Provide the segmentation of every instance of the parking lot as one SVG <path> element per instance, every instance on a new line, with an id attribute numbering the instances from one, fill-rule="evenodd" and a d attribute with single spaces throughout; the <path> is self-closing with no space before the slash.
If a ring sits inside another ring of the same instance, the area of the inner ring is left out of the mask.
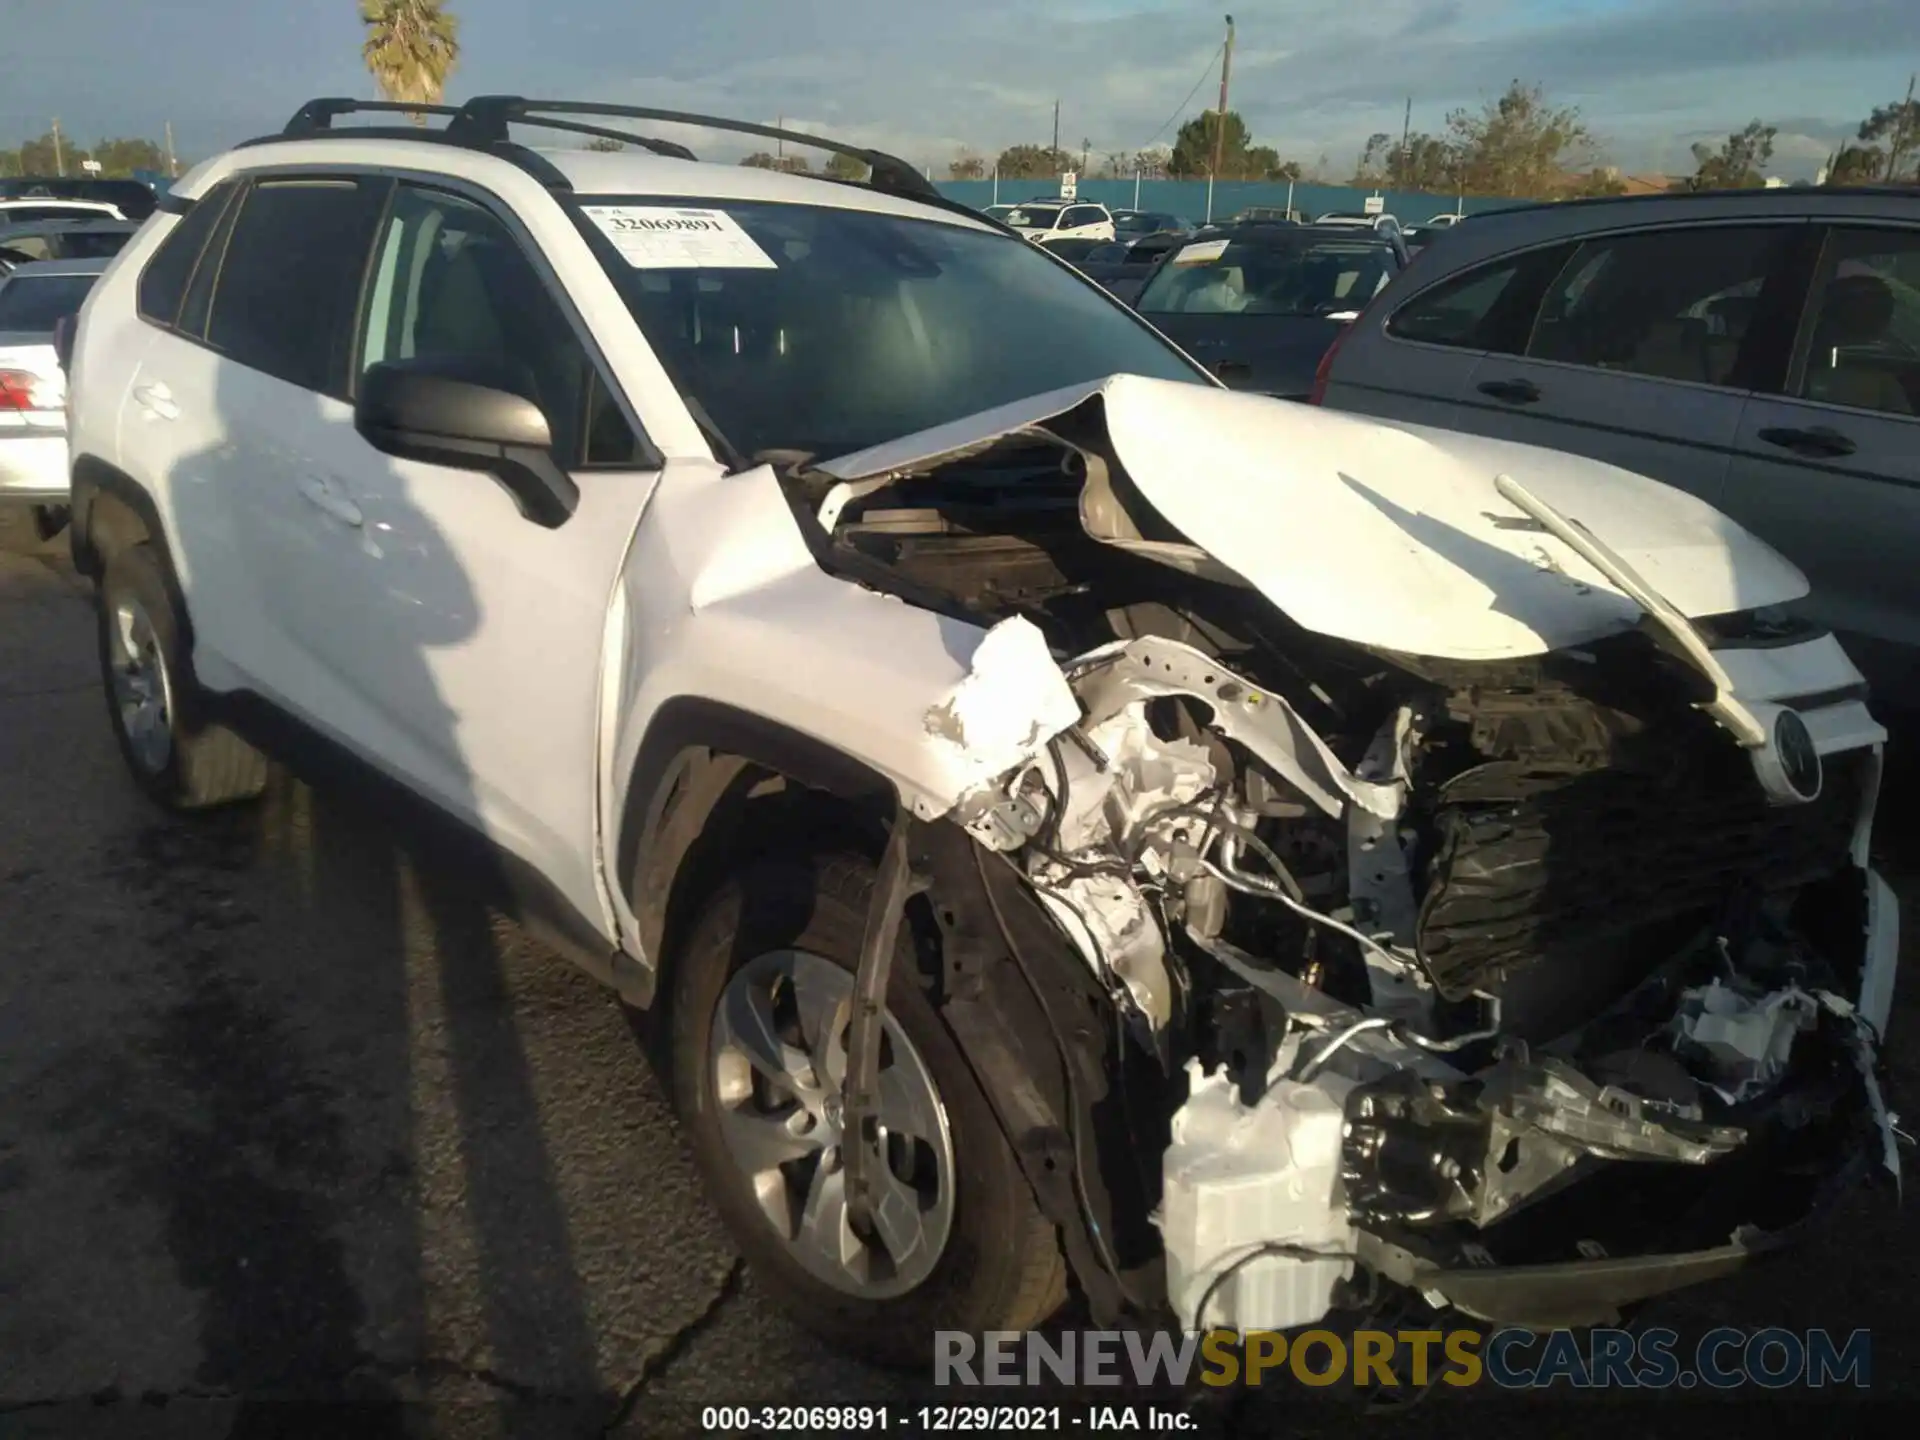
<path id="1" fill-rule="evenodd" d="M 9 1434 L 174 1433 L 192 1415 L 191 1433 L 286 1433 L 286 1400 L 432 1401 L 455 1433 L 674 1434 L 697 1429 L 703 1404 L 766 1400 L 844 1403 L 916 1398 L 918 1382 L 835 1359 L 760 1299 L 707 1205 L 626 1016 L 597 986 L 477 906 L 452 867 L 406 851 L 367 801 L 278 777 L 262 808 L 189 824 L 161 817 L 126 782 L 101 706 L 87 594 L 56 543 L 22 546 L 15 531 L 0 563 L 0 1112 L 0 1429 Z M 1910 1301 L 1916 1235 L 1884 1188 L 1856 1195 L 1810 1247 L 1726 1284 L 1669 1301 L 1649 1323 L 1873 1329 L 1872 1401 L 1909 1403 L 1920 1333 Z M 1310 1434 L 1378 1433 L 1336 1397 L 1292 1391 L 1225 1418 L 1241 1432 L 1267 1428 L 1275 1401 Z M 1554 1433 L 1617 1427 L 1633 1396 L 1573 1397 L 1554 1393 Z M 1423 1434 L 1481 1424 L 1486 1398 L 1440 1395 L 1418 1412 Z M 1913 895 L 1893 804 L 1882 829 L 1890 867 Z M 1830 1394 L 1807 1422 L 1860 1433 Z M 1913 1090 L 1913 1051 L 1891 1050 L 1896 1092 Z M 1915 1005 L 1908 985 L 1894 1025 L 1912 1030 Z"/>

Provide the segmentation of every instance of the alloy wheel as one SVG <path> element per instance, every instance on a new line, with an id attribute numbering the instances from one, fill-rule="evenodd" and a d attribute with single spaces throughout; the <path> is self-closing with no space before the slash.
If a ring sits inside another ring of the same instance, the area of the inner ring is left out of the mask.
<path id="1" fill-rule="evenodd" d="M 845 1147 L 856 1140 L 843 1129 L 843 1099 L 853 978 L 844 968 L 807 951 L 781 950 L 759 955 L 733 974 L 720 998 L 712 1026 L 709 1060 L 719 1125 L 729 1155 L 743 1174 L 765 1218 L 801 1267 L 835 1289 L 867 1299 L 886 1299 L 906 1293 L 928 1278 L 943 1252 L 953 1224 L 955 1171 L 951 1130 L 931 1072 L 890 1012 L 883 1016 L 875 1127 L 868 1137 L 868 1173 L 875 1189 L 870 1223 L 858 1234 L 851 1222 L 845 1186 Z"/>

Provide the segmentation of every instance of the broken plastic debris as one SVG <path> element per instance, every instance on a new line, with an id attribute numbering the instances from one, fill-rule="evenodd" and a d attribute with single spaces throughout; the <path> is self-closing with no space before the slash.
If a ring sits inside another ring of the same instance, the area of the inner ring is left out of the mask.
<path id="1" fill-rule="evenodd" d="M 947 700 L 929 708 L 925 716 L 926 733 L 965 752 L 970 767 L 978 774 L 996 774 L 1029 759 L 1049 740 L 1081 720 L 1081 707 L 1037 627 L 1018 615 L 996 625 L 987 632 L 972 656 L 970 671 Z"/>
<path id="2" fill-rule="evenodd" d="M 1755 998 L 1717 979 L 1708 985 L 1684 991 L 1673 1024 L 1682 1052 L 1702 1064 L 1705 1079 L 1724 1100 L 1736 1104 L 1769 1087 L 1785 1072 L 1796 1034 L 1814 1026 L 1819 1003 L 1812 996 L 1794 986 Z"/>

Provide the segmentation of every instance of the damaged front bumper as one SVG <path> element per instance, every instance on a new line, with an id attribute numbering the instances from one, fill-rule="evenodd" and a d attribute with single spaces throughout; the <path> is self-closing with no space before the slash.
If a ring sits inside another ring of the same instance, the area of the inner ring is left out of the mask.
<path id="1" fill-rule="evenodd" d="M 1759 759 L 1747 851 L 1765 860 L 1781 834 L 1843 859 L 1838 869 L 1809 880 L 1790 844 L 1768 876 L 1789 895 L 1734 908 L 1572 1029 L 1530 1034 L 1503 1021 L 1500 979 L 1513 954 L 1462 940 L 1458 918 L 1501 893 L 1484 883 L 1509 863 L 1494 846 L 1453 901 L 1443 894 L 1443 852 L 1432 847 L 1419 866 L 1408 823 L 1418 797 L 1408 757 L 1429 717 L 1404 703 L 1350 767 L 1287 701 L 1189 646 L 1148 636 L 1095 651 L 1059 670 L 1075 705 L 1054 694 L 1038 727 L 1013 736 L 1015 704 L 989 709 L 991 669 L 928 722 L 933 733 L 992 733 L 1029 757 L 961 798 L 952 816 L 983 849 L 1007 856 L 1161 1061 L 1184 1059 L 1185 1099 L 1173 1110 L 1157 1211 L 1168 1303 L 1184 1328 L 1287 1329 L 1314 1323 L 1383 1280 L 1484 1321 L 1532 1326 L 1606 1323 L 1647 1297 L 1722 1275 L 1787 1239 L 1865 1164 L 1900 1175 L 1894 1125 L 1877 1076 L 1898 947 L 1898 907 L 1886 883 L 1863 864 L 1877 784 L 1879 734 L 1855 698 L 1809 714 L 1834 780 L 1822 803 L 1780 807 Z M 1348 945 L 1364 971 L 1364 996 L 1330 994 L 1319 960 L 1295 966 L 1238 947 L 1224 931 L 1228 899 L 1284 907 L 1311 933 Z M 1212 1005 L 1255 996 L 1253 1027 L 1184 1050 L 1169 1039 L 1209 1028 L 1200 991 Z M 1260 839 L 1318 824 L 1324 855 L 1346 842 L 1331 877 Z M 1203 730 L 1181 735 L 1153 724 L 1153 706 L 1172 699 L 1204 705 Z M 1526 834 L 1525 803 L 1497 812 L 1502 832 Z M 1741 705 L 1726 677 L 1747 662 L 1732 650 L 1717 693 Z M 1773 693 L 1790 699 L 1813 688 L 1776 674 Z"/>
<path id="2" fill-rule="evenodd" d="M 1047 1016 L 1066 1072 L 1088 1067 L 1048 1116 L 1002 1117 L 1051 1218 L 1086 1215 L 1078 1273 L 1135 1274 L 1092 1198 L 1124 1152 L 1160 1166 L 1151 1204 L 1167 1303 L 1185 1327 L 1295 1328 L 1351 1302 L 1369 1276 L 1490 1321 L 1582 1323 L 1727 1269 L 1791 1232 L 1863 1158 L 1898 1175 L 1894 1125 L 1876 1076 L 1898 942 L 1897 905 L 1867 859 L 1885 733 L 1865 707 L 1863 680 L 1835 639 L 1765 611 L 1804 594 L 1804 578 L 1720 516 L 1651 482 L 1472 440 L 1338 426 L 1309 437 L 1290 411 L 1120 380 L 1046 397 L 822 467 L 817 523 L 852 555 L 1000 614 L 960 682 L 925 710 L 919 739 L 951 784 L 912 815 L 948 827 L 981 871 L 1018 890 L 1051 944 L 1112 1012 L 1116 1041 L 1076 1003 Z M 1043 525 L 1005 576 L 973 541 L 1003 537 L 955 495 L 1001 466 L 1043 480 L 1056 448 L 1094 558 Z M 982 1022 L 962 1037 L 978 1068 L 1031 1078 Z M 1144 1105 L 1104 1103 L 1136 1052 L 1155 1069 Z M 1050 1127 L 1066 1115 L 1076 1194 L 1063 1202 Z M 935 903 L 950 948 L 978 915 Z"/>
<path id="3" fill-rule="evenodd" d="M 1453 1072 L 1435 1056 L 1405 1049 L 1385 1025 L 1354 1034 L 1365 1019 L 1314 1006 L 1300 990 L 1267 984 L 1277 998 L 1300 1006 L 1260 1093 L 1193 1065 L 1191 1096 L 1176 1115 L 1163 1210 L 1170 1303 L 1184 1326 L 1256 1330 L 1304 1326 L 1353 1301 L 1368 1275 L 1490 1324 L 1540 1329 L 1615 1323 L 1629 1307 L 1665 1292 L 1723 1277 L 1792 1241 L 1850 1185 L 1876 1169 L 1900 1185 L 1897 1123 L 1882 1092 L 1877 1050 L 1886 1022 L 1900 929 L 1891 891 L 1875 872 L 1862 872 L 1868 920 L 1858 956 L 1856 1000 L 1789 984 L 1764 995 L 1716 976 L 1692 987 L 1658 974 L 1620 1009 L 1663 993 L 1679 1000 L 1663 1033 L 1671 1047 L 1632 1058 L 1670 1061 L 1723 1103 L 1710 1118 L 1696 1106 L 1646 1099 L 1658 1083 L 1602 1084 L 1565 1059 L 1511 1053 L 1475 1076 Z"/>

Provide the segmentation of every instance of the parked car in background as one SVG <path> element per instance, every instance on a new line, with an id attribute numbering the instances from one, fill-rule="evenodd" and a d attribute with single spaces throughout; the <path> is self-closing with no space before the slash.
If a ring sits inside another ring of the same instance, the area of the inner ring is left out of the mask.
<path id="1" fill-rule="evenodd" d="M 1401 232 L 1401 237 L 1410 254 L 1417 254 L 1433 243 L 1451 230 L 1451 226 L 1434 226 L 1429 224 L 1407 228 Z"/>
<path id="2" fill-rule="evenodd" d="M 1326 364 L 1324 402 L 1337 408 L 1541 444 L 1601 459 L 1680 487 L 1710 502 L 1782 549 L 1813 582 L 1801 612 L 1840 633 L 1887 700 L 1920 708 L 1920 566 L 1920 238 L 1920 193 L 1883 189 L 1808 188 L 1585 200 L 1481 214 L 1431 254 L 1348 331 Z"/>
<path id="3" fill-rule="evenodd" d="M 56 332 L 63 321 L 71 322 L 108 263 L 104 258 L 28 262 L 17 266 L 0 281 L 0 505 L 31 508 L 42 537 L 55 533 L 64 517 L 70 485 L 65 405 L 65 376 L 55 348 Z"/>
<path id="4" fill-rule="evenodd" d="M 1116 242 L 1094 238 L 1075 237 L 1046 241 L 1046 250 L 1080 269 L 1084 269 L 1084 262 L 1093 252 L 1113 246 Z"/>
<path id="5" fill-rule="evenodd" d="M 1168 212 L 1121 209 L 1112 212 L 1116 240 L 1128 241 L 1150 235 L 1173 232 L 1184 233 L 1193 228 L 1183 218 Z"/>
<path id="6" fill-rule="evenodd" d="M 998 219 L 1030 240 L 1048 244 L 1067 239 L 1087 239 L 1109 241 L 1115 239 L 1115 220 L 1103 204 L 1055 199 L 1042 199 L 1016 205 Z"/>
<path id="7" fill-rule="evenodd" d="M 49 176 L 0 178 L 0 201 L 54 198 L 107 203 L 127 218 L 136 221 L 147 219 L 157 206 L 157 196 L 152 188 L 140 180 Z"/>
<path id="8" fill-rule="evenodd" d="M 1233 227 L 1218 237 L 1187 242 L 1154 271 L 1135 301 L 1138 311 L 1231 387 L 1304 400 L 1311 391 L 1319 360 L 1341 331 L 1406 264 L 1407 252 L 1396 236 L 1342 227 L 1285 227 L 1257 224 Z"/>
<path id="9" fill-rule="evenodd" d="M 117 220 L 127 218 L 116 206 L 104 201 L 80 200 L 53 198 L 0 198 L 0 225 L 37 223 L 45 221 L 99 219 Z"/>
<path id="10" fill-rule="evenodd" d="M 1423 228 L 1434 229 L 1451 228 L 1467 217 L 1463 214 L 1456 212 L 1446 212 L 1434 216 L 1424 223 Z"/>
<path id="11" fill-rule="evenodd" d="M 0 225 L 0 274 L 21 264 L 57 259 L 109 258 L 118 251 L 138 228 L 138 223 L 130 220 L 96 219 L 77 220 L 64 219 L 23 224 Z"/>
<path id="12" fill-rule="evenodd" d="M 1131 304 L 1159 262 L 1193 238 L 1191 232 L 1163 231 L 1131 241 L 1120 241 L 1099 245 L 1077 262 L 1077 268 L 1122 300 Z"/>
<path id="13" fill-rule="evenodd" d="M 1286 207 L 1268 207 L 1256 206 L 1242 209 L 1232 217 L 1232 223 L 1260 223 L 1301 224 L 1306 222 L 1300 210 Z"/>

